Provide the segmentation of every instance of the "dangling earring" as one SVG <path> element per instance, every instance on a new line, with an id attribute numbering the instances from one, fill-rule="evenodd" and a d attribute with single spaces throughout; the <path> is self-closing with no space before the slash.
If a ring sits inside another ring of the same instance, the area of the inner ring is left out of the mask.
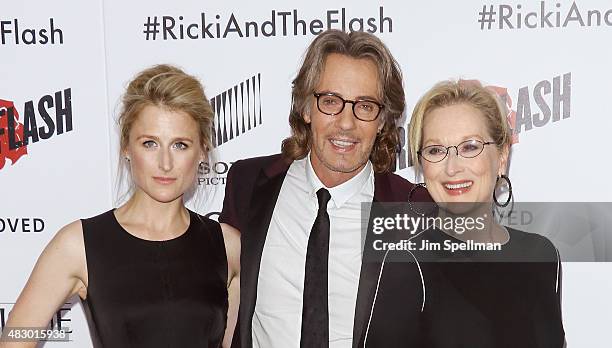
<path id="1" fill-rule="evenodd" d="M 500 207 L 505 207 L 509 204 L 512 199 L 512 186 L 510 180 L 506 175 L 503 174 L 499 176 L 498 175 L 493 192 L 493 199 L 495 204 Z M 501 204 L 497 199 L 495 187 L 497 189 L 500 179 L 504 179 L 507 182 L 508 186 L 509 194 L 507 199 L 505 203 Z"/>
<path id="2" fill-rule="evenodd" d="M 413 205 L 412 197 L 414 193 L 418 188 L 422 188 L 426 190 L 426 184 L 424 183 L 415 183 L 409 193 L 408 198 L 408 203 L 410 210 L 416 214 L 421 216 L 425 216 L 426 214 L 415 209 Z M 430 212 L 428 213 L 432 213 L 434 212 L 436 208 L 436 203 L 431 203 L 434 205 L 434 209 Z"/>
<path id="3" fill-rule="evenodd" d="M 124 159 L 129 163 L 130 162 L 130 158 L 127 156 L 125 156 Z"/>

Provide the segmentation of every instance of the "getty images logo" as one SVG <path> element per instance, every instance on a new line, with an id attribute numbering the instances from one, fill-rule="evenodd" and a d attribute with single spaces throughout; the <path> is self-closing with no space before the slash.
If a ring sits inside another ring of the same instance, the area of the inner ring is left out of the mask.
<path id="1" fill-rule="evenodd" d="M 506 107 L 508 123 L 512 131 L 511 145 L 519 142 L 519 135 L 564 119 L 571 117 L 571 71 L 561 75 L 539 81 L 532 86 L 525 86 L 518 89 L 515 106 L 507 88 L 498 86 L 485 86 L 490 90 L 497 94 L 501 101 Z M 395 170 L 400 170 L 413 166 L 409 149 L 409 141 L 407 132 L 408 126 L 399 128 L 400 142 Z"/>
<path id="2" fill-rule="evenodd" d="M 36 101 L 32 100 L 25 102 L 23 110 L 22 119 L 13 101 L 0 99 L 0 170 L 4 168 L 7 158 L 14 165 L 20 158 L 28 153 L 27 145 L 43 140 L 46 140 L 56 135 L 60 135 L 73 130 L 71 98 L 71 88 L 62 91 L 58 91 L 53 94 L 45 95 Z"/>
<path id="3" fill-rule="evenodd" d="M 215 148 L 232 140 L 254 129 L 262 124 L 261 89 L 261 72 L 251 77 L 222 92 L 211 99 L 211 105 L 215 113 L 212 132 L 212 144 Z M 233 162 L 218 161 L 213 163 L 205 163 L 199 172 L 198 185 L 214 185 L 225 184 L 227 173 Z"/>

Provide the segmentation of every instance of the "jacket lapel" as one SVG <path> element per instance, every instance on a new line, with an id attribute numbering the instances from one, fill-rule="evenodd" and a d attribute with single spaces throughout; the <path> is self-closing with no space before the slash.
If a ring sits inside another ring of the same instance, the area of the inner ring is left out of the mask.
<path id="1" fill-rule="evenodd" d="M 251 212 L 247 220 L 246 231 L 241 231 L 241 290 L 240 319 L 240 338 L 242 347 L 252 347 L 252 321 L 256 300 L 259 269 L 265 241 L 271 219 L 280 190 L 288 169 L 287 162 L 280 160 L 270 166 L 259 171 L 252 194 L 249 206 Z"/>
<path id="2" fill-rule="evenodd" d="M 368 262 L 362 261 L 355 311 L 354 325 L 353 330 L 353 347 L 362 347 L 366 328 L 370 317 L 371 310 L 380 270 L 382 262 Z M 375 173 L 375 187 L 373 201 L 372 203 L 383 202 L 389 202 L 397 200 L 392 191 L 388 175 Z M 369 244 L 368 238 L 371 234 L 367 233 L 364 246 Z M 368 230 L 371 230 L 371 218 L 368 222 Z"/>

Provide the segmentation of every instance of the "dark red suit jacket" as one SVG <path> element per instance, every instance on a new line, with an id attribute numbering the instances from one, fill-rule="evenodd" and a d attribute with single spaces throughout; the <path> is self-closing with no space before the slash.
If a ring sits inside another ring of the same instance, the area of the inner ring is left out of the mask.
<path id="1" fill-rule="evenodd" d="M 258 275 L 264 244 L 274 208 L 285 176 L 292 161 L 277 154 L 271 156 L 252 158 L 235 162 L 228 173 L 223 209 L 218 222 L 226 223 L 241 231 L 241 267 L 239 320 L 235 331 L 232 347 L 252 348 L 252 319 L 256 302 Z M 419 329 L 419 319 L 422 306 L 423 293 L 419 271 L 416 265 L 406 262 L 386 263 L 380 281 L 381 269 L 381 262 L 367 262 L 363 261 L 361 268 L 354 322 L 353 347 L 364 347 L 364 339 L 369 347 L 399 347 L 416 346 Z M 413 184 L 393 173 L 376 173 L 375 178 L 374 202 L 406 202 Z M 418 200 L 430 200 L 423 189 L 414 192 Z"/>

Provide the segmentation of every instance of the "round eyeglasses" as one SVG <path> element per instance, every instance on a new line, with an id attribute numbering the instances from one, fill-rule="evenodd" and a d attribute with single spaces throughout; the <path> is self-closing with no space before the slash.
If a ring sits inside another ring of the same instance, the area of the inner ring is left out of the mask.
<path id="1" fill-rule="evenodd" d="M 327 115 L 335 115 L 341 113 L 347 103 L 351 103 L 353 114 L 358 120 L 369 122 L 376 120 L 384 106 L 375 101 L 366 99 L 346 100 L 336 94 L 330 93 L 317 93 L 313 93 L 317 100 L 317 107 L 320 112 Z"/>
<path id="2" fill-rule="evenodd" d="M 483 152 L 485 146 L 491 144 L 496 144 L 493 142 L 484 142 L 473 139 L 470 140 L 467 140 L 455 146 L 431 145 L 423 148 L 416 153 L 422 157 L 422 158 L 432 163 L 436 163 L 445 159 L 448 155 L 450 148 L 455 148 L 458 156 L 466 158 L 474 158 Z"/>

